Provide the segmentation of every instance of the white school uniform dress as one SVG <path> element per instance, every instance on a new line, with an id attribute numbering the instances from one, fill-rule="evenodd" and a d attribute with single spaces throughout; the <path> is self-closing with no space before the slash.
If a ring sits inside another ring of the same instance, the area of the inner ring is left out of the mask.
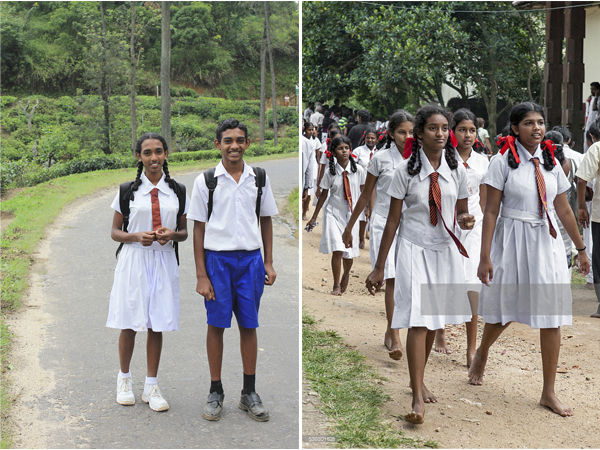
<path id="1" fill-rule="evenodd" d="M 302 190 L 306 189 L 308 191 L 313 188 L 314 184 L 314 174 L 312 171 L 314 167 L 311 162 L 315 160 L 315 150 L 309 139 L 304 136 L 301 137 L 302 159 Z"/>
<path id="2" fill-rule="evenodd" d="M 550 236 L 546 213 L 539 217 L 539 199 L 532 155 L 516 140 L 516 146 L 521 162 L 515 170 L 508 166 L 508 151 L 504 155 L 498 154 L 492 159 L 483 183 L 503 191 L 501 207 L 492 242 L 490 256 L 493 269 L 493 278 L 489 286 L 482 286 L 478 312 L 486 323 L 506 323 L 513 321 L 527 324 L 534 328 L 553 328 L 571 324 L 571 305 L 572 301 L 569 272 L 562 239 L 558 227 L 553 203 L 556 196 L 567 191 L 570 185 L 559 163 L 550 172 L 543 168 L 543 155 L 539 145 L 534 154 L 540 161 L 540 171 L 544 177 L 549 215 L 557 234 L 556 239 Z"/>
<path id="3" fill-rule="evenodd" d="M 313 148 L 313 155 L 310 162 L 312 169 L 313 177 L 314 175 L 312 186 L 308 191 L 308 195 L 314 196 L 317 188 L 317 181 L 319 164 L 317 161 L 317 150 L 321 150 L 322 146 L 321 142 L 316 138 L 307 139 Z"/>
<path id="4" fill-rule="evenodd" d="M 242 174 L 238 182 L 228 173 L 220 160 L 215 169 L 215 176 L 217 180 L 217 185 L 213 195 L 213 210 L 208 221 L 208 202 L 209 192 L 202 172 L 195 178 L 192 194 L 192 199 L 187 218 L 205 223 L 204 249 L 215 251 L 229 251 L 240 250 L 251 251 L 261 248 L 262 240 L 256 215 L 257 188 L 255 182 L 255 174 L 251 166 L 245 163 Z M 278 213 L 277 207 L 267 174 L 261 198 L 260 216 L 272 216 Z"/>
<path id="5" fill-rule="evenodd" d="M 468 199 L 468 209 L 470 214 L 474 216 L 475 220 L 475 226 L 470 230 L 463 230 L 458 227 L 459 233 L 456 234 L 467 251 L 469 258 L 463 258 L 463 262 L 465 270 L 465 282 L 468 284 L 473 284 L 478 286 L 472 286 L 468 289 L 478 292 L 481 285 L 481 283 L 477 276 L 477 272 L 479 264 L 481 244 L 483 214 L 480 204 L 480 186 L 489 166 L 489 159 L 484 155 L 476 152 L 472 150 L 468 160 L 464 162 L 457 150 L 456 154 L 457 162 L 464 167 L 466 163 Z"/>
<path id="6" fill-rule="evenodd" d="M 172 242 L 162 245 L 156 241 L 146 247 L 140 242 L 124 243 L 118 257 L 110 299 L 109 311 L 106 326 L 112 328 L 143 331 L 149 328 L 156 332 L 178 330 L 180 292 L 178 266 Z M 152 209 L 150 192 L 154 187 L 158 188 L 158 197 L 160 206 L 161 224 L 171 230 L 175 230 L 179 205 L 178 197 L 165 181 L 164 175 L 155 187 L 142 172 L 141 178 L 142 183 L 134 193 L 134 200 L 130 202 L 130 211 L 128 232 L 133 233 L 152 230 Z M 118 191 L 110 207 L 121 214 Z M 184 214 L 188 211 L 189 199 L 186 195 L 186 203 Z"/>
<path id="7" fill-rule="evenodd" d="M 409 176 L 407 169 L 409 159 L 402 161 L 394 173 L 388 192 L 391 197 L 402 199 L 406 207 L 401 217 L 398 234 L 394 299 L 394 310 L 391 327 L 395 329 L 417 327 L 425 327 L 431 330 L 443 328 L 447 324 L 460 324 L 471 319 L 470 309 L 464 286 L 464 278 L 463 257 L 443 225 L 438 212 L 438 222 L 436 226 L 431 225 L 429 204 L 430 174 L 435 171 L 420 147 L 421 170 L 417 175 Z M 463 166 L 459 164 L 456 170 L 451 170 L 446 161 L 444 149 L 442 154 L 438 181 L 442 195 L 442 213 L 446 224 L 455 234 L 458 226 L 454 226 L 456 199 L 468 198 L 467 175 Z M 454 291 L 463 289 L 464 295 L 457 295 Z M 436 292 L 432 295 L 425 292 L 432 289 Z M 454 285 L 456 289 L 449 289 Z"/>
<path id="8" fill-rule="evenodd" d="M 336 174 L 332 176 L 328 166 L 320 183 L 321 189 L 329 189 L 327 201 L 323 208 L 323 225 L 319 251 L 324 254 L 342 250 L 344 259 L 351 259 L 359 256 L 358 222 L 353 226 L 352 233 L 353 244 L 351 248 L 346 248 L 342 240 L 342 235 L 352 213 L 345 195 L 343 180 L 343 172 L 347 171 L 354 208 L 360 195 L 360 186 L 365 184 L 366 172 L 360 165 L 356 165 L 357 172 L 352 173 L 350 161 L 344 170 L 336 161 L 335 166 Z"/>
<path id="9" fill-rule="evenodd" d="M 390 204 L 390 196 L 388 192 L 395 170 L 404 159 L 402 155 L 398 150 L 393 141 L 389 149 L 381 149 L 375 153 L 369 164 L 367 171 L 377 178 L 375 203 L 370 218 L 370 258 L 373 270 L 378 256 L 381 240 L 389 212 Z M 395 269 L 396 247 L 397 239 L 395 235 L 386 260 L 384 268 L 384 279 L 390 279 L 395 277 L 396 270 Z"/>
<path id="10" fill-rule="evenodd" d="M 356 162 L 366 170 L 372 158 L 376 153 L 376 148 L 374 145 L 373 149 L 369 149 L 367 145 L 362 145 L 353 150 L 352 152 L 356 157 Z M 367 221 L 364 208 L 359 217 L 359 221 L 365 222 Z"/>

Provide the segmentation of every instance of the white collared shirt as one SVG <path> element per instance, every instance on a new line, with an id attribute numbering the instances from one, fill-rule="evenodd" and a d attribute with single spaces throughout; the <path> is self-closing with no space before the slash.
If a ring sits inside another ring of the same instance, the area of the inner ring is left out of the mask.
<path id="1" fill-rule="evenodd" d="M 575 176 L 589 182 L 593 180 L 594 186 L 594 195 L 592 200 L 590 220 L 594 222 L 600 222 L 600 188 L 598 184 L 600 172 L 600 141 L 590 146 L 585 154 L 579 166 Z"/>
<path id="2" fill-rule="evenodd" d="M 332 176 L 328 165 L 326 169 L 320 184 L 320 188 L 329 190 L 325 209 L 326 213 L 332 214 L 340 221 L 347 221 L 350 217 L 351 213 L 349 205 L 345 195 L 343 179 L 343 172 L 347 172 L 350 185 L 353 207 L 354 207 L 360 196 L 361 188 L 365 184 L 366 172 L 360 165 L 356 165 L 357 171 L 352 173 L 350 161 L 344 170 L 336 160 L 335 167 L 336 174 Z"/>
<path id="3" fill-rule="evenodd" d="M 398 235 L 403 238 L 423 248 L 442 248 L 452 244 L 451 238 L 439 219 L 436 226 L 431 225 L 429 204 L 430 174 L 435 171 L 422 149 L 420 147 L 421 171 L 412 177 L 407 173 L 409 158 L 401 162 L 395 171 L 388 192 L 390 196 L 399 199 L 403 199 L 403 204 L 406 208 L 402 214 L 399 227 Z M 445 150 L 442 150 L 440 167 L 436 170 L 440 174 L 438 181 L 442 196 L 442 214 L 445 222 L 449 229 L 456 233 L 456 229 L 454 225 L 456 201 L 468 197 L 467 184 L 467 175 L 464 167 L 459 164 L 456 170 L 451 170 L 445 159 Z"/>
<path id="4" fill-rule="evenodd" d="M 188 218 L 197 221 L 206 222 L 204 241 L 204 248 L 215 251 L 254 250 L 260 248 L 262 240 L 255 211 L 256 207 L 257 191 L 254 171 L 246 162 L 238 184 L 225 169 L 221 161 L 216 167 L 215 174 L 217 181 L 217 186 L 213 194 L 213 207 L 210 219 L 207 223 L 208 211 L 208 190 L 202 173 L 195 178 Z M 266 183 L 262 190 L 260 216 L 272 216 L 278 213 L 268 176 L 266 176 Z"/>
<path id="5" fill-rule="evenodd" d="M 301 137 L 302 159 L 302 185 L 303 189 L 309 189 L 313 187 L 314 178 L 313 169 L 314 166 L 311 161 L 315 159 L 314 152 L 315 154 L 315 149 L 310 140 L 304 136 Z"/>
<path id="6" fill-rule="evenodd" d="M 366 169 L 372 157 L 376 154 L 377 149 L 374 145 L 373 149 L 369 149 L 367 145 L 362 145 L 353 150 L 352 153 L 356 156 L 358 164 L 359 164 Z"/>
<path id="7" fill-rule="evenodd" d="M 390 205 L 390 197 L 388 190 L 392 181 L 395 170 L 404 159 L 393 141 L 388 149 L 382 148 L 375 153 L 368 166 L 367 172 L 377 177 L 375 204 L 373 208 L 374 212 L 382 216 L 387 217 Z"/>
<path id="8" fill-rule="evenodd" d="M 456 151 L 456 158 L 459 164 L 464 166 L 465 162 L 467 165 L 465 168 L 467 173 L 467 187 L 469 196 L 468 205 L 469 213 L 473 215 L 477 221 L 484 219 L 480 203 L 480 186 L 489 166 L 489 159 L 484 155 L 471 150 L 469 157 L 466 161 L 463 160 L 458 151 Z"/>
<path id="9" fill-rule="evenodd" d="M 518 211 L 525 215 L 539 217 L 539 198 L 534 165 L 531 159 L 535 157 L 539 159 L 539 167 L 545 181 L 547 205 L 549 212 L 554 209 L 554 200 L 556 196 L 567 191 L 571 187 L 559 162 L 548 172 L 543 166 L 543 151 L 539 145 L 532 156 L 517 139 L 515 142 L 520 161 L 516 169 L 510 168 L 508 164 L 508 156 L 510 149 L 503 155 L 499 153 L 492 158 L 487 173 L 482 182 L 502 191 L 502 207 L 514 211 Z M 541 220 L 546 220 L 544 215 Z M 550 214 L 551 218 L 555 214 Z"/>
<path id="10" fill-rule="evenodd" d="M 179 208 L 179 201 L 176 194 L 166 182 L 164 173 L 156 186 L 151 183 L 143 172 L 140 178 L 142 183 L 134 193 L 134 200 L 130 202 L 130 211 L 128 227 L 128 233 L 147 232 L 153 230 L 152 221 L 152 212 L 151 197 L 150 193 L 152 189 L 158 188 L 158 195 L 162 225 L 171 230 L 176 230 L 177 215 Z M 170 246 L 163 246 L 155 240 L 152 245 L 144 248 L 159 250 L 168 250 Z M 111 205 L 115 211 L 121 213 L 119 197 L 118 191 Z M 186 202 L 184 214 L 187 213 L 190 201 L 186 194 Z M 143 247 L 140 242 L 133 242 L 132 245 Z"/>

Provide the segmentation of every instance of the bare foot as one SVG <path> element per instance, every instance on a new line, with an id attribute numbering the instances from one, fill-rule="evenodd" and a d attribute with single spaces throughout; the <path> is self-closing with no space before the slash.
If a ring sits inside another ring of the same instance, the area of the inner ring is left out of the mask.
<path id="1" fill-rule="evenodd" d="M 303 222 L 304 221 L 308 220 L 306 216 L 304 214 L 302 217 Z"/>
<path id="2" fill-rule="evenodd" d="M 363 240 L 362 239 L 359 243 L 359 249 L 364 249 L 365 247 L 365 241 Z"/>
<path id="3" fill-rule="evenodd" d="M 549 409 L 555 413 L 563 417 L 572 416 L 573 414 L 572 409 L 565 406 L 560 402 L 554 393 L 547 395 L 542 394 L 542 397 L 539 404 Z"/>
<path id="4" fill-rule="evenodd" d="M 424 423 L 425 406 L 422 401 L 417 401 L 413 400 L 412 410 L 409 414 L 405 415 L 405 420 L 410 423 L 415 424 L 420 424 Z"/>
<path id="5" fill-rule="evenodd" d="M 423 384 L 423 391 L 422 395 L 424 403 L 436 403 L 437 399 L 435 395 Z"/>
<path id="6" fill-rule="evenodd" d="M 593 313 L 595 314 L 591 314 L 590 317 L 595 318 L 600 318 L 600 313 Z"/>
<path id="7" fill-rule="evenodd" d="M 337 296 L 341 296 L 342 294 L 342 292 L 340 286 L 334 286 L 333 290 L 331 291 L 331 295 Z"/>
<path id="8" fill-rule="evenodd" d="M 347 272 L 343 273 L 340 284 L 341 292 L 342 293 L 344 293 L 347 289 L 349 281 L 350 273 L 351 272 Z"/>
<path id="9" fill-rule="evenodd" d="M 450 349 L 447 346 L 445 339 L 445 330 L 438 330 L 436 332 L 434 344 L 434 350 L 439 353 L 450 354 L 452 353 Z"/>
<path id="10" fill-rule="evenodd" d="M 469 368 L 471 366 L 473 358 L 474 358 L 475 352 L 474 350 L 467 350 L 467 356 L 466 354 L 467 363 L 467 367 Z"/>
<path id="11" fill-rule="evenodd" d="M 384 345 L 388 351 L 391 351 L 392 349 L 392 341 L 393 343 L 392 336 L 392 330 L 386 330 L 384 337 Z"/>
<path id="12" fill-rule="evenodd" d="M 479 349 L 472 358 L 471 364 L 469 368 L 468 375 L 469 383 L 473 385 L 482 385 L 482 381 L 486 363 L 487 361 L 487 355 L 483 356 L 481 355 Z"/>

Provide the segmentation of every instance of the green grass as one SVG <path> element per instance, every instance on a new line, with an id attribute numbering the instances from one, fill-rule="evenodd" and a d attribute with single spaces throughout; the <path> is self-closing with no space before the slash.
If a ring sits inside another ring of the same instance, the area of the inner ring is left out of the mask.
<path id="1" fill-rule="evenodd" d="M 299 198 L 299 188 L 297 187 L 288 195 L 288 208 L 292 215 L 296 224 L 298 223 L 299 213 L 299 205 L 300 207 Z"/>
<path id="2" fill-rule="evenodd" d="M 119 169 L 89 172 L 61 177 L 32 187 L 21 189 L 12 196 L 10 192 L 1 203 L 0 208 L 3 213 L 9 213 L 12 217 L 10 224 L 1 237 L 0 273 L 1 283 L 0 302 L 2 310 L 0 325 L 2 333 L 0 355 L 2 378 L 0 386 L 0 413 L 3 423 L 8 414 L 11 401 L 8 394 L 8 385 L 4 375 L 8 364 L 8 353 L 10 346 L 10 331 L 5 322 L 6 316 L 19 310 L 24 295 L 29 286 L 29 273 L 33 260 L 33 252 L 43 237 L 47 226 L 53 223 L 63 208 L 77 199 L 104 188 L 115 187 L 122 182 L 132 179 L 135 174 L 134 169 Z M 216 165 L 216 160 L 202 162 L 190 161 L 169 164 L 170 171 L 175 175 L 179 172 L 204 169 Z M 294 157 L 297 153 L 289 153 L 246 158 L 249 163 Z M 11 438 L 3 429 L 1 447 L 6 448 L 11 446 Z"/>
<path id="3" fill-rule="evenodd" d="M 378 383 L 385 380 L 364 362 L 364 356 L 345 345 L 335 331 L 330 330 L 324 331 L 318 330 L 314 319 L 304 312 L 302 329 L 303 367 L 306 378 L 320 397 L 321 408 L 334 423 L 334 435 L 338 448 L 406 448 L 425 447 L 436 448 L 437 444 L 432 441 L 422 442 L 405 436 L 390 423 L 382 422 L 381 411 L 382 406 L 389 398 Z"/>

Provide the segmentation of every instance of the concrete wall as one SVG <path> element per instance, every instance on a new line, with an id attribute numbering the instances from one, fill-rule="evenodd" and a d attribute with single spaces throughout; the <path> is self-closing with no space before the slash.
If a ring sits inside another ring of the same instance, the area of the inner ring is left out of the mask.
<path id="1" fill-rule="evenodd" d="M 583 50 L 583 59 L 585 66 L 585 72 L 583 88 L 583 100 L 587 99 L 590 94 L 590 90 L 589 86 L 591 82 L 596 81 L 600 82 L 600 6 L 586 7 L 586 21 L 585 36 Z"/>

